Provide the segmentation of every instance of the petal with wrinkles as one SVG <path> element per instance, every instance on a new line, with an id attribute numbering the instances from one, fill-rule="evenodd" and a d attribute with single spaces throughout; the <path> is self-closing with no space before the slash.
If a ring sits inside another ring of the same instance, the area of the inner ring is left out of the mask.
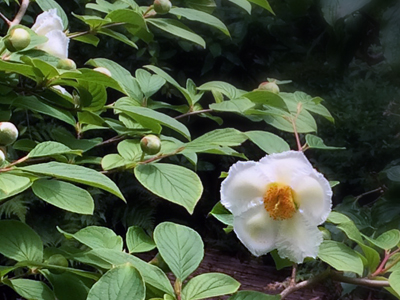
<path id="1" fill-rule="evenodd" d="M 39 49 L 45 51 L 50 54 L 54 56 L 61 58 L 59 59 L 64 59 L 68 57 L 68 50 L 69 38 L 67 38 L 64 32 L 60 31 L 52 31 L 48 33 L 47 32 L 46 36 L 49 40 L 47 42 L 36 47 Z"/>

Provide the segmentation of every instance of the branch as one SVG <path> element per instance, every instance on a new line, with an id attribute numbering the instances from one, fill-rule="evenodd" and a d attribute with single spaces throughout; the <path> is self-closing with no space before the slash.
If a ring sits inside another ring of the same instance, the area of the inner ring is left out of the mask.
<path id="1" fill-rule="evenodd" d="M 376 280 L 364 278 L 353 278 L 345 276 L 340 273 L 332 270 L 330 276 L 332 280 L 358 285 L 363 286 L 379 288 L 386 287 L 390 287 L 389 281 L 385 280 Z"/>
<path id="2" fill-rule="evenodd" d="M 0 18 L 2 18 L 9 27 L 11 22 L 11 21 L 4 15 L 0 12 Z"/>
<path id="3" fill-rule="evenodd" d="M 22 0 L 19 10 L 14 19 L 14 20 L 9 23 L 9 27 L 11 27 L 20 23 L 22 19 L 25 14 L 30 2 L 30 0 Z"/>

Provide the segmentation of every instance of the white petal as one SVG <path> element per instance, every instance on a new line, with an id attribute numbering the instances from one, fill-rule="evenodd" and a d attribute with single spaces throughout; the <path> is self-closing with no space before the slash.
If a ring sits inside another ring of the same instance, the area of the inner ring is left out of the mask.
<path id="1" fill-rule="evenodd" d="M 275 249 L 276 236 L 277 234 L 280 221 L 276 221 L 271 218 L 262 205 L 258 205 L 249 209 L 249 210 L 238 216 L 235 216 L 234 221 L 234 231 L 239 239 L 248 249 L 253 255 L 258 256 L 263 255 Z"/>
<path id="2" fill-rule="evenodd" d="M 61 19 L 57 14 L 57 10 L 55 9 L 51 9 L 49 10 L 44 12 L 39 15 L 36 20 L 31 29 L 37 33 L 39 35 L 45 36 L 48 33 L 53 30 L 58 30 L 63 31 L 63 24 Z"/>
<path id="3" fill-rule="evenodd" d="M 331 210 L 332 202 L 331 200 L 332 196 L 332 191 L 328 181 L 319 173 L 315 171 L 309 175 L 301 175 L 294 179 L 291 186 L 295 193 L 295 199 L 296 203 L 306 216 L 310 223 L 318 225 L 324 222 L 327 218 Z"/>
<path id="4" fill-rule="evenodd" d="M 283 258 L 287 258 L 296 263 L 302 263 L 306 257 L 317 257 L 319 246 L 323 241 L 322 234 L 316 225 L 313 225 L 308 222 L 306 216 L 298 212 L 290 219 L 282 221 L 279 230 L 277 237 L 276 246 L 279 255 Z"/>
<path id="5" fill-rule="evenodd" d="M 310 173 L 313 169 L 311 165 L 303 153 L 299 151 L 285 151 L 287 152 L 273 154 L 265 156 L 264 158 L 260 160 L 261 168 L 264 172 L 273 173 L 275 176 L 274 181 L 290 185 L 294 174 L 296 173 L 303 172 L 306 174 Z"/>
<path id="6" fill-rule="evenodd" d="M 267 185 L 270 181 L 258 168 L 258 163 L 251 161 L 246 162 L 237 162 L 236 164 L 232 165 L 229 171 L 228 176 L 222 183 L 221 188 L 221 203 L 235 215 L 237 215 L 247 210 L 252 206 L 260 204 Z"/>
<path id="7" fill-rule="evenodd" d="M 61 59 L 64 59 L 68 57 L 68 50 L 69 38 L 67 38 L 64 32 L 58 30 L 54 30 L 46 34 L 46 36 L 48 38 L 47 42 L 38 46 L 37 47 L 37 48 L 42 50 Z"/>

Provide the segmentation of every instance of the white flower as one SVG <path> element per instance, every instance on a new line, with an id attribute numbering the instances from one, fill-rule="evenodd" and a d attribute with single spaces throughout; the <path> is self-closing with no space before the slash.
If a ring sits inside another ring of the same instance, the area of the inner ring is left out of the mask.
<path id="1" fill-rule="evenodd" d="M 223 181 L 221 188 L 221 203 L 234 215 L 234 230 L 237 236 L 253 255 L 259 256 L 276 249 L 282 258 L 287 258 L 296 263 L 301 263 L 307 257 L 317 257 L 319 246 L 322 242 L 322 235 L 317 226 L 325 221 L 331 210 L 331 203 L 332 191 L 328 181 L 320 173 L 315 170 L 302 152 L 294 151 L 288 151 L 283 153 L 268 155 L 259 161 L 238 162 L 230 168 L 228 177 Z"/>
<path id="2" fill-rule="evenodd" d="M 68 56 L 68 49 L 69 39 L 66 35 L 63 30 L 63 24 L 61 18 L 57 14 L 57 9 L 51 9 L 44 12 L 38 16 L 36 20 L 31 29 L 39 35 L 48 37 L 48 41 L 42 44 L 37 46 L 37 48 L 57 57 L 61 59 L 66 59 Z"/>

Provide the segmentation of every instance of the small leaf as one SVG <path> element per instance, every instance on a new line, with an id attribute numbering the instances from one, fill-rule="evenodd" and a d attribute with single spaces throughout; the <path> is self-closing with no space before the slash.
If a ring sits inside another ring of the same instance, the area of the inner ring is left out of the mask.
<path id="1" fill-rule="evenodd" d="M 42 262 L 43 256 L 43 245 L 41 239 L 37 233 L 31 228 L 27 225 L 21 222 L 12 220 L 2 220 L 0 223 L 0 253 L 8 258 L 13 259 L 17 261 L 27 261 Z"/>
<path id="2" fill-rule="evenodd" d="M 189 213 L 193 213 L 196 204 L 202 195 L 203 189 L 202 183 L 197 174 L 190 170 L 181 166 L 162 163 L 156 163 L 154 164 L 142 164 L 137 166 L 134 170 L 135 176 L 142 185 L 155 194 L 161 197 L 186 208 Z"/>
<path id="3" fill-rule="evenodd" d="M 311 134 L 307 134 L 305 138 L 308 146 L 309 148 L 320 149 L 332 150 L 339 149 L 345 149 L 345 147 L 340 147 L 326 146 L 321 138 Z"/>
<path id="4" fill-rule="evenodd" d="M 73 150 L 63 144 L 57 142 L 51 141 L 46 141 L 48 142 L 43 142 L 37 145 L 36 146 L 28 155 L 29 158 L 40 157 L 56 155 L 65 154 L 70 154 L 81 155 L 82 151 L 77 150 Z"/>
<path id="5" fill-rule="evenodd" d="M 198 233 L 192 229 L 184 226 L 169 222 L 164 222 L 157 226 L 154 232 L 154 239 L 158 249 L 162 257 L 176 277 L 182 282 L 195 270 L 196 270 L 203 258 L 204 254 L 204 245 Z"/>
<path id="6" fill-rule="evenodd" d="M 280 137 L 276 135 L 269 132 L 263 131 L 249 131 L 245 133 L 248 137 L 248 138 L 265 152 L 268 154 L 285 152 L 290 150 L 290 147 L 287 142 Z"/>
<path id="7" fill-rule="evenodd" d="M 0 173 L 0 201 L 18 194 L 29 188 L 32 184 L 32 182 L 28 177 L 20 176 L 4 172 Z"/>
<path id="8" fill-rule="evenodd" d="M 114 182 L 104 175 L 92 169 L 81 166 L 63 163 L 55 162 L 51 162 L 47 163 L 37 164 L 25 167 L 19 168 L 21 170 L 38 174 L 55 177 L 60 179 L 67 180 L 84 184 L 99 188 L 107 191 L 115 195 L 125 201 L 125 200 L 121 192 Z"/>
<path id="9" fill-rule="evenodd" d="M 396 293 L 400 295 L 400 270 L 397 270 L 392 273 L 391 273 L 389 277 L 389 281 L 390 285 Z"/>
<path id="10" fill-rule="evenodd" d="M 218 202 L 213 208 L 211 212 L 209 213 L 212 215 L 217 219 L 224 224 L 229 226 L 233 226 L 234 217 L 233 217 L 232 213 L 225 208 L 221 203 L 222 202 Z"/>
<path id="11" fill-rule="evenodd" d="M 90 215 L 93 214 L 94 208 L 94 202 L 92 197 L 89 192 L 72 184 L 65 182 L 61 181 L 44 179 L 40 179 L 35 181 L 32 186 L 32 190 L 35 195 L 44 201 L 65 210 L 81 214 L 86 214 Z"/>
<path id="12" fill-rule="evenodd" d="M 318 256 L 320 259 L 334 268 L 340 271 L 344 271 L 353 272 L 361 276 L 363 272 L 363 263 L 359 255 L 352 249 L 341 243 L 335 241 L 329 240 L 325 240 L 320 246 Z"/>
<path id="13" fill-rule="evenodd" d="M 149 235 L 147 235 L 141 227 L 137 226 L 131 226 L 130 228 L 129 226 L 126 236 L 126 242 L 129 252 L 130 253 L 134 253 L 147 252 L 153 250 L 156 246 L 154 242 Z"/>
<path id="14" fill-rule="evenodd" d="M 88 295 L 87 300 L 145 300 L 145 286 L 142 278 L 139 272 L 131 265 L 126 264 L 114 268 L 110 270 L 101 277 L 99 281 L 94 284 L 90 290 Z"/>
<path id="15" fill-rule="evenodd" d="M 193 278 L 185 285 L 182 291 L 182 300 L 190 300 L 207 299 L 233 293 L 237 291 L 240 285 L 240 283 L 231 277 L 225 274 L 219 273 L 204 273 Z"/>

